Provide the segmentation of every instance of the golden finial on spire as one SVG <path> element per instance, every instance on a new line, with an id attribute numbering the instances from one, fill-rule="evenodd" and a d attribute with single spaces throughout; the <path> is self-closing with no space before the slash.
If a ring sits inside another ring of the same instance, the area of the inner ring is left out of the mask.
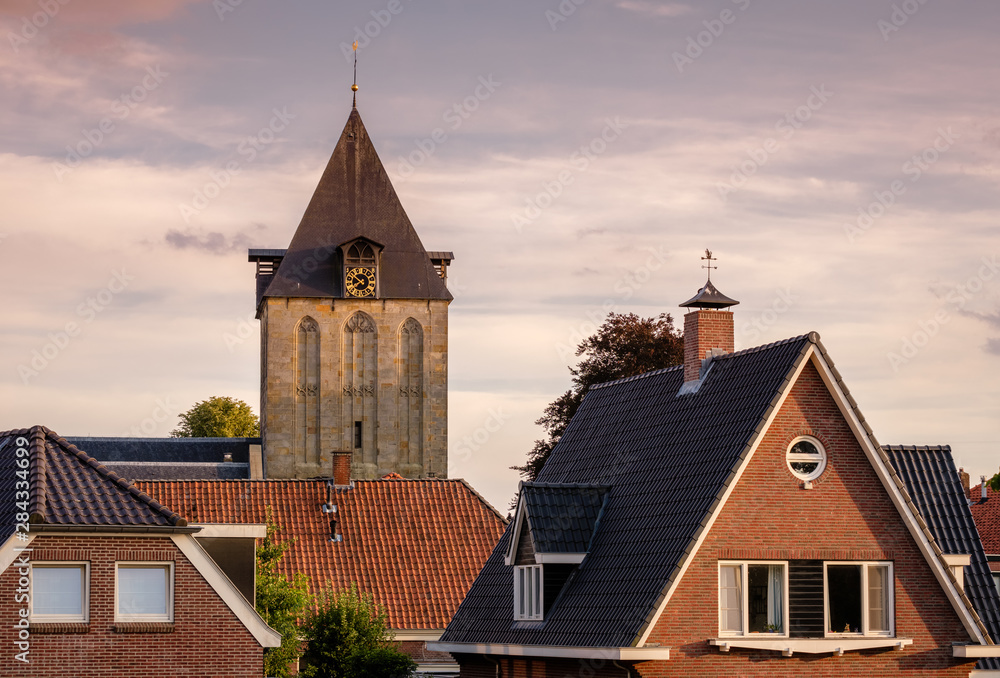
<path id="1" fill-rule="evenodd" d="M 357 83 L 357 53 L 359 45 L 358 41 L 353 41 L 354 61 L 354 81 L 351 88 L 354 93 L 353 97 L 352 106 L 356 108 L 356 93 L 359 89 Z"/>

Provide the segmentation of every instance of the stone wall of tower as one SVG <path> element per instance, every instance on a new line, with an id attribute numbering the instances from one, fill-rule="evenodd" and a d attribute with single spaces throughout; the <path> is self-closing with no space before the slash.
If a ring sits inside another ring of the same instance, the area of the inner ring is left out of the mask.
<path id="1" fill-rule="evenodd" d="M 266 478 L 331 477 L 334 450 L 352 450 L 352 478 L 375 478 L 394 472 L 407 477 L 447 476 L 447 300 L 377 300 L 266 298 L 261 305 L 262 359 L 261 416 Z M 361 447 L 356 447 L 356 425 L 360 427 Z"/>

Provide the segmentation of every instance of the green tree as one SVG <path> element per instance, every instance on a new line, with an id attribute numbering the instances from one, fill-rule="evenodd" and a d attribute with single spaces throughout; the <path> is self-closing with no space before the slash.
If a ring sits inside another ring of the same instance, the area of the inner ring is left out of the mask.
<path id="1" fill-rule="evenodd" d="M 248 404 L 243 401 L 229 397 L 212 397 L 207 400 L 199 402 L 186 412 L 179 415 L 180 421 L 178 428 L 171 432 L 171 437 L 256 437 L 260 435 L 259 420 Z"/>
<path id="2" fill-rule="evenodd" d="M 304 674 L 307 678 L 402 678 L 414 675 L 416 665 L 410 657 L 395 647 L 384 610 L 377 606 L 369 594 L 359 592 L 353 583 L 350 589 L 340 592 L 329 590 L 321 594 L 317 611 L 308 619 L 303 628 L 309 643 L 303 656 Z"/>
<path id="3" fill-rule="evenodd" d="M 591 386 L 601 383 L 683 363 L 683 337 L 675 328 L 670 314 L 647 318 L 641 318 L 635 314 L 610 313 L 596 333 L 582 341 L 576 349 L 576 355 L 584 358 L 574 367 L 570 367 L 573 386 L 547 406 L 536 423 L 545 429 L 546 437 L 535 442 L 524 465 L 511 467 L 519 472 L 525 481 L 535 480 L 553 448 L 560 439 Z"/>
<path id="4" fill-rule="evenodd" d="M 301 655 L 301 644 L 298 620 L 304 618 L 313 599 L 308 590 L 308 577 L 300 571 L 290 580 L 278 571 L 279 563 L 294 540 L 282 541 L 275 537 L 280 528 L 273 521 L 271 510 L 268 506 L 266 535 L 257 548 L 256 575 L 256 609 L 268 625 L 282 635 L 281 646 L 274 648 L 266 648 L 264 652 L 264 667 L 267 676 L 283 678 L 289 675 L 288 666 Z"/>

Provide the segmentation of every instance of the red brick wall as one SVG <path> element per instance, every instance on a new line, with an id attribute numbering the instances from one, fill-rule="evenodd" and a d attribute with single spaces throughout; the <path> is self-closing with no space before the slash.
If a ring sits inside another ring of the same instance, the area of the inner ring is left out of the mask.
<path id="1" fill-rule="evenodd" d="M 33 542 L 32 560 L 81 560 L 90 562 L 90 619 L 85 633 L 43 633 L 37 628 L 30 635 L 30 665 L 14 660 L 16 632 L 12 627 L 22 605 L 14 601 L 19 578 L 16 563 L 0 575 L 0 676 L 41 678 L 54 677 L 94 678 L 134 676 L 148 678 L 213 678 L 258 677 L 262 675 L 262 648 L 193 566 L 168 538 L 116 537 L 61 537 L 40 535 Z M 174 560 L 174 621 L 170 633 L 122 633 L 114 631 L 114 568 L 116 560 Z"/>
<path id="2" fill-rule="evenodd" d="M 414 661 L 419 663 L 426 662 L 453 662 L 454 660 L 451 654 L 445 652 L 431 651 L 426 646 L 426 641 L 399 641 L 397 644 L 399 650 L 409 655 Z"/>
<path id="3" fill-rule="evenodd" d="M 729 353 L 734 352 L 734 317 L 732 311 L 698 310 L 684 315 L 684 381 L 698 380 L 701 363 L 707 351 L 717 348 Z"/>
<path id="4" fill-rule="evenodd" d="M 812 364 L 805 367 L 648 640 L 673 648 L 671 661 L 637 664 L 641 676 L 817 676 L 903 675 L 967 676 L 974 663 L 951 658 L 951 643 L 969 641 L 968 635 L 824 385 Z M 776 652 L 735 649 L 726 654 L 706 642 L 718 635 L 718 564 L 719 559 L 762 559 L 891 560 L 894 564 L 896 636 L 915 641 L 907 649 L 848 652 L 840 657 L 827 654 L 784 657 Z M 808 491 L 786 467 L 785 454 L 789 441 L 804 433 L 820 439 L 828 453 L 828 467 Z"/>
<path id="5" fill-rule="evenodd" d="M 503 678 L 627 678 L 626 668 L 615 666 L 611 661 L 598 659 L 559 660 L 540 658 L 520 658 L 494 657 L 489 660 L 477 655 L 456 655 L 461 665 L 461 678 L 495 678 L 499 675 Z M 634 670 L 630 675 L 635 676 Z"/>

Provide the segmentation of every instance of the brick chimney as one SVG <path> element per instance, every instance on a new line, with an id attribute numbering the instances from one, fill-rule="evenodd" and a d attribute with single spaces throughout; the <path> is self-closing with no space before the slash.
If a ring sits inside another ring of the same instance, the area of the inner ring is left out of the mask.
<path id="1" fill-rule="evenodd" d="M 684 316 L 684 386 L 679 395 L 696 392 L 699 386 L 703 362 L 706 358 L 723 353 L 730 353 L 734 351 L 734 314 L 726 309 L 739 303 L 723 294 L 711 283 L 710 276 L 714 259 L 710 250 L 706 250 L 703 260 L 708 260 L 709 279 L 693 298 L 679 305 L 692 310 Z"/>
<path id="2" fill-rule="evenodd" d="M 965 495 L 967 499 L 971 499 L 970 474 L 963 469 L 965 468 L 960 468 L 959 473 L 960 479 L 963 486 Z"/>
<path id="3" fill-rule="evenodd" d="M 351 477 L 351 471 L 352 451 L 337 450 L 332 453 L 333 459 L 333 478 L 335 486 L 346 486 L 350 485 Z"/>
<path id="4" fill-rule="evenodd" d="M 734 349 L 734 315 L 731 311 L 701 309 L 687 313 L 684 317 L 684 382 L 699 381 L 703 359 L 711 355 L 720 353 L 732 353 Z"/>

